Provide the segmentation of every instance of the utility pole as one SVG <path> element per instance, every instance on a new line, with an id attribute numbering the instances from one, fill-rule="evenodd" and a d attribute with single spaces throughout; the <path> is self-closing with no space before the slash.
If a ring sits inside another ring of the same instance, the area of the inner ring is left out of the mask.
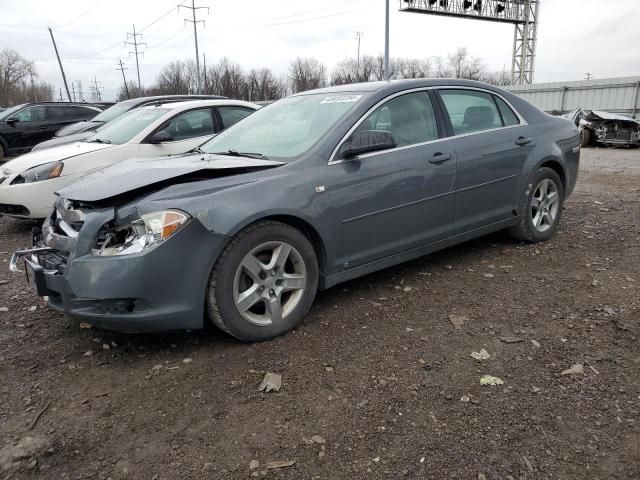
<path id="1" fill-rule="evenodd" d="M 179 5 L 179 7 L 186 8 L 192 10 L 192 15 L 193 19 L 184 19 L 185 22 L 193 23 L 195 45 L 196 61 L 197 88 L 197 94 L 201 94 L 201 88 L 200 67 L 198 46 L 197 31 L 197 23 L 205 23 L 205 20 L 196 20 L 196 10 L 203 9 L 207 9 L 207 16 L 209 13 L 209 7 L 195 7 L 195 0 L 191 0 L 192 5 L 191 7 L 182 5 Z"/>
<path id="2" fill-rule="evenodd" d="M 72 82 L 71 86 L 73 95 L 73 102 L 76 102 L 76 95 L 75 88 L 75 84 Z M 69 96 L 69 101 L 71 101 L 71 96 Z"/>
<path id="3" fill-rule="evenodd" d="M 94 78 L 92 88 L 92 100 L 95 101 L 101 101 L 101 90 L 103 90 L 103 86 L 97 84 L 102 82 L 98 82 L 96 77 L 94 74 Z"/>
<path id="4" fill-rule="evenodd" d="M 124 70 L 128 69 L 127 68 L 123 66 L 122 60 L 118 59 L 119 64 L 119 68 L 115 69 L 120 71 L 122 72 L 123 80 L 124 85 L 127 99 L 129 99 L 130 98 L 129 93 L 127 82 L 125 76 Z"/>
<path id="5" fill-rule="evenodd" d="M 385 0 L 385 45 L 384 68 L 384 76 L 386 81 L 388 81 L 390 77 L 389 66 L 389 0 Z"/>
<path id="6" fill-rule="evenodd" d="M 61 88 L 59 88 L 59 101 L 61 102 L 63 101 L 62 92 Z"/>
<path id="7" fill-rule="evenodd" d="M 360 31 L 356 31 L 355 34 L 356 34 L 357 46 L 357 66 L 359 72 L 360 58 L 360 49 L 361 39 L 363 34 L 364 33 Z"/>
<path id="8" fill-rule="evenodd" d="M 206 66 L 206 55 L 203 51 L 203 84 L 205 92 L 206 92 L 207 86 L 207 80 L 206 75 L 207 77 Z"/>
<path id="9" fill-rule="evenodd" d="M 82 82 L 78 80 L 77 81 L 78 96 L 78 100 L 79 102 L 83 102 L 85 101 L 83 96 L 82 87 Z"/>
<path id="10" fill-rule="evenodd" d="M 64 84 L 67 94 L 69 101 L 71 101 L 71 97 L 68 86 L 65 73 L 62 65 L 57 47 L 52 31 L 50 27 L 48 27 L 49 32 L 51 37 L 54 48 L 59 65 L 61 72 Z"/>
<path id="11" fill-rule="evenodd" d="M 591 73 L 586 73 L 586 80 L 590 80 L 592 75 Z"/>
<path id="12" fill-rule="evenodd" d="M 136 60 L 136 64 L 138 84 L 139 92 L 141 92 L 141 83 L 140 76 L 139 63 L 138 58 L 140 54 L 144 56 L 144 52 L 138 52 L 138 47 L 142 45 L 147 46 L 147 44 L 143 42 L 138 42 L 138 37 L 142 37 L 142 34 L 137 34 L 135 30 L 135 25 L 133 25 L 133 33 L 127 33 L 127 40 L 132 39 L 132 41 L 124 41 L 125 45 L 134 45 L 134 52 L 129 52 L 130 55 L 134 53 Z"/>

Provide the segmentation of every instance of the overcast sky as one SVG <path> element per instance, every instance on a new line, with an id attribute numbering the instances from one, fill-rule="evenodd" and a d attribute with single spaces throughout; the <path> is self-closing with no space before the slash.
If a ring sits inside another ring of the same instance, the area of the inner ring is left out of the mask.
<path id="1" fill-rule="evenodd" d="M 175 7 L 181 0 L 0 0 L 0 48 L 9 47 L 35 62 L 40 77 L 60 88 L 62 81 L 47 29 L 48 25 L 52 26 L 69 81 L 81 80 L 87 99 L 89 83 L 95 75 L 104 87 L 103 99 L 113 99 L 122 82 L 121 73 L 115 70 L 118 56 L 126 63 L 128 79 L 135 79 L 135 59 L 122 43 L 134 23 L 146 44 L 144 57 L 140 57 L 142 84 L 151 84 L 162 66 L 172 60 L 194 57 L 193 28 L 182 20 L 192 12 Z M 325 63 L 330 69 L 342 58 L 356 55 L 355 31 L 363 32 L 361 54 L 377 55 L 384 51 L 384 0 L 330 0 L 313 2 L 286 0 L 197 0 L 196 5 L 211 7 L 207 16 L 207 10 L 199 11 L 198 16 L 207 22 L 199 28 L 200 53 L 205 53 L 208 65 L 225 56 L 241 64 L 244 68 L 269 67 L 278 73 L 285 73 L 290 60 L 297 56 L 313 56 Z M 640 2 L 636 0 L 542 0 L 535 82 L 583 79 L 587 71 L 597 78 L 640 75 Z M 466 47 L 492 70 L 510 69 L 514 26 L 484 22 L 398 12 L 399 0 L 391 0 L 391 56 L 424 57 L 443 56 L 459 47 Z"/>

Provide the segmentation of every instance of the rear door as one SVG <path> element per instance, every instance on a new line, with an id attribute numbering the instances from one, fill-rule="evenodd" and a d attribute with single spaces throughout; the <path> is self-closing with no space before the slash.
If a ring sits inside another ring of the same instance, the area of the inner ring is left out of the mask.
<path id="1" fill-rule="evenodd" d="M 214 134 L 214 120 L 210 107 L 205 107 L 179 113 L 155 130 L 140 146 L 140 151 L 143 156 L 152 156 L 184 153 L 202 144 Z M 170 135 L 171 140 L 158 144 L 153 144 L 149 143 L 149 139 L 154 135 L 160 131 L 164 131 Z"/>
<path id="2" fill-rule="evenodd" d="M 427 90 L 397 95 L 381 104 L 358 124 L 356 130 L 387 130 L 394 134 L 398 147 L 385 151 L 371 153 L 347 160 L 337 158 L 329 164 L 327 191 L 332 196 L 333 216 L 336 222 L 335 234 L 338 245 L 335 268 L 339 271 L 360 265 L 446 238 L 450 235 L 453 212 L 452 190 L 455 174 L 455 153 L 452 142 L 443 138 L 445 132 L 439 127 L 436 112 Z"/>
<path id="3" fill-rule="evenodd" d="M 452 233 L 455 235 L 511 218 L 515 215 L 514 208 L 517 191 L 518 177 L 521 173 L 525 162 L 534 145 L 534 141 L 528 136 L 529 127 L 502 98 L 487 91 L 475 89 L 456 88 L 438 90 L 457 154 L 457 171 L 455 185 L 455 207 Z"/>

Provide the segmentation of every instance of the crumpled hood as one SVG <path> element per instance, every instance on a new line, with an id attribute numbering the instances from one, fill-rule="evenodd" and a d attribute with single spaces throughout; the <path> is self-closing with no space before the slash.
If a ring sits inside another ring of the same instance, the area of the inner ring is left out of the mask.
<path id="1" fill-rule="evenodd" d="M 64 198 L 84 202 L 96 202 L 154 185 L 159 184 L 188 175 L 201 173 L 204 178 L 209 178 L 237 173 L 237 170 L 250 169 L 272 168 L 285 164 L 277 161 L 199 153 L 187 156 L 170 156 L 157 158 L 137 159 L 127 160 L 92 173 L 55 193 Z"/>
<path id="2" fill-rule="evenodd" d="M 40 165 L 55 161 L 62 161 L 66 159 L 87 153 L 107 148 L 111 148 L 115 145 L 105 144 L 81 142 L 70 144 L 39 150 L 22 155 L 2 165 L 1 169 L 4 175 L 8 175 L 20 173 L 30 168 Z"/>

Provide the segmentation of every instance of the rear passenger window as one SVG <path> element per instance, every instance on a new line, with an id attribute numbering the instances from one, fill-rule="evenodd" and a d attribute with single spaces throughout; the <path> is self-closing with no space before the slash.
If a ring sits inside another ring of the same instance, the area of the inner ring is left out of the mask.
<path id="1" fill-rule="evenodd" d="M 78 118 L 83 119 L 88 119 L 94 117 L 101 112 L 85 107 L 74 107 L 67 112 L 67 118 L 76 119 Z"/>
<path id="2" fill-rule="evenodd" d="M 497 104 L 503 120 L 505 126 L 509 126 L 518 125 L 520 122 L 518 118 L 513 111 L 507 104 L 506 102 L 499 97 L 495 96 L 494 97 Z"/>
<path id="3" fill-rule="evenodd" d="M 499 128 L 503 126 L 500 114 L 493 99 L 493 96 L 487 93 L 469 90 L 442 90 L 440 93 L 450 119 L 455 134 L 457 135 Z"/>
<path id="4" fill-rule="evenodd" d="M 391 132 L 394 136 L 398 147 L 416 144 L 438 139 L 437 123 L 431 101 L 426 92 L 417 92 L 400 96 L 388 101 L 373 112 L 360 124 L 356 131 L 377 130 L 385 130 Z"/>
<path id="5" fill-rule="evenodd" d="M 247 108 L 231 106 L 223 106 L 218 108 L 222 120 L 223 126 L 223 130 L 227 128 L 241 120 L 253 112 L 253 110 Z"/>

